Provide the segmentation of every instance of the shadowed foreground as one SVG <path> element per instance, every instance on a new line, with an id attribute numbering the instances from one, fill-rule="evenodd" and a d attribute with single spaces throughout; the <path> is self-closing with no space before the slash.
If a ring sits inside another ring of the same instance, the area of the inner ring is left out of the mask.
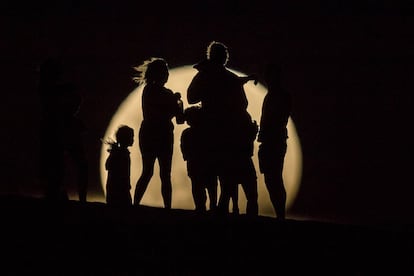
<path id="1" fill-rule="evenodd" d="M 243 215 L 236 217 L 218 217 L 211 215 L 200 215 L 188 210 L 168 210 L 142 206 L 125 210 L 113 209 L 102 203 L 82 203 L 71 201 L 64 205 L 53 205 L 37 198 L 2 196 L 0 200 L 1 228 L 1 267 L 2 275 L 177 275 L 371 275 L 387 272 L 396 275 L 400 272 L 409 273 L 414 254 L 413 226 L 364 226 L 331 224 L 312 221 L 301 221 L 289 220 L 281 222 L 269 217 L 250 218 Z"/>

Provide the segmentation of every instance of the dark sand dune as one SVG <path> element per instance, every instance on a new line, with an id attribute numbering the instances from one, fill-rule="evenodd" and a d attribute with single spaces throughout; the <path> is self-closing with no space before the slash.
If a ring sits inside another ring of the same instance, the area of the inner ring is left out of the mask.
<path id="1" fill-rule="evenodd" d="M 413 226 L 407 225 L 345 225 L 308 221 L 289 220 L 281 222 L 269 217 L 250 218 L 243 215 L 239 216 L 219 217 L 211 215 L 200 215 L 188 210 L 170 210 L 141 206 L 125 210 L 113 209 L 102 203 L 88 203 L 84 205 L 72 200 L 64 204 L 50 204 L 41 199 L 15 196 L 1 196 L 0 201 L 1 229 L 1 275 L 377 275 L 382 272 L 391 275 L 407 275 L 414 271 L 411 267 L 414 260 Z"/>

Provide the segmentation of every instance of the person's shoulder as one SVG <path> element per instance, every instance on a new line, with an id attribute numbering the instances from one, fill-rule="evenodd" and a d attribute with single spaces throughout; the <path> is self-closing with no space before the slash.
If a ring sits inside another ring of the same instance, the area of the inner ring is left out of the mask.
<path id="1" fill-rule="evenodd" d="M 236 82 L 241 84 L 242 82 L 240 81 L 240 77 L 235 73 L 228 68 L 224 67 L 224 70 L 223 71 L 226 76 L 230 79 L 231 79 Z"/>
<path id="2" fill-rule="evenodd" d="M 206 59 L 204 59 L 200 61 L 193 65 L 193 68 L 199 71 L 200 72 L 201 72 L 209 68 L 210 66 L 210 62 Z"/>
<path id="3" fill-rule="evenodd" d="M 171 89 L 164 86 L 165 87 L 162 87 L 163 92 L 164 92 L 170 95 L 174 95 L 174 93 Z"/>
<path id="4" fill-rule="evenodd" d="M 172 89 L 168 88 L 165 88 L 168 92 L 169 93 L 173 95 L 175 94 Z"/>

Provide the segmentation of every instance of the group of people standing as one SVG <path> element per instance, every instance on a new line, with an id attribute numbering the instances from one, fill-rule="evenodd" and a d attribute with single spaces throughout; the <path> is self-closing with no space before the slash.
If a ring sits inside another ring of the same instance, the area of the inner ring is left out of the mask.
<path id="1" fill-rule="evenodd" d="M 231 200 L 233 208 L 232 213 L 239 213 L 238 204 L 238 188 L 240 184 L 247 198 L 246 215 L 258 215 L 258 194 L 256 170 L 252 159 L 255 139 L 260 143 L 258 153 L 260 172 L 264 174 L 265 182 L 272 203 L 278 219 L 285 219 L 286 192 L 282 175 L 284 159 L 287 148 L 287 125 L 291 110 L 291 97 L 280 85 L 280 66 L 273 64 L 266 66 L 263 78 L 268 90 L 263 102 L 260 126 L 253 120 L 247 110 L 248 102 L 243 85 L 253 79 L 257 84 L 258 76 L 252 75 L 245 77 L 237 76 L 226 67 L 229 57 L 229 51 L 225 44 L 213 40 L 207 47 L 206 57 L 193 67 L 198 70 L 187 89 L 187 100 L 190 106 L 184 110 L 181 95 L 165 87 L 169 74 L 168 63 L 162 58 L 151 58 L 135 68 L 137 73 L 134 79 L 138 84 L 143 86 L 142 99 L 143 118 L 138 135 L 143 167 L 132 199 L 130 192 L 130 161 L 128 147 L 133 144 L 134 130 L 128 126 L 120 126 L 116 134 L 117 141 L 110 142 L 109 155 L 105 165 L 108 171 L 107 186 L 107 204 L 122 206 L 139 204 L 153 175 L 155 160 L 159 162 L 162 198 L 166 209 L 171 209 L 172 194 L 171 171 L 173 148 L 174 142 L 179 142 L 183 157 L 186 162 L 188 174 L 192 184 L 192 193 L 196 211 L 206 212 L 207 195 L 209 200 L 209 210 L 221 214 L 228 214 Z M 187 123 L 188 127 L 182 132 L 180 141 L 174 141 L 174 117 L 177 124 Z M 221 191 L 218 196 L 218 185 Z"/>

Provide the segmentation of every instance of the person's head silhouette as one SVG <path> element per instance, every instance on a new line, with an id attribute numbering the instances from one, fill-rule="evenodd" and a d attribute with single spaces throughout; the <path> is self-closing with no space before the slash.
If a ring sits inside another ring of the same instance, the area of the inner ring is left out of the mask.
<path id="1" fill-rule="evenodd" d="M 217 64 L 226 65 L 229 59 L 229 54 L 227 46 L 220 42 L 215 41 L 211 41 L 207 48 L 207 59 L 212 62 Z"/>
<path id="2" fill-rule="evenodd" d="M 134 139 L 134 130 L 128 126 L 124 125 L 121 125 L 118 129 L 115 135 L 116 137 L 116 141 L 120 147 L 127 147 L 132 146 Z"/>
<path id="3" fill-rule="evenodd" d="M 169 74 L 169 70 L 167 62 L 163 58 L 153 57 L 143 62 L 140 66 L 134 68 L 139 74 L 132 79 L 140 85 L 145 84 L 155 84 L 164 85 L 168 80 Z"/>
<path id="4" fill-rule="evenodd" d="M 196 105 L 195 106 L 191 106 L 185 109 L 184 114 L 185 121 L 186 121 L 189 126 L 193 127 L 194 125 L 198 125 L 201 120 L 201 113 L 202 111 L 200 106 Z"/>

